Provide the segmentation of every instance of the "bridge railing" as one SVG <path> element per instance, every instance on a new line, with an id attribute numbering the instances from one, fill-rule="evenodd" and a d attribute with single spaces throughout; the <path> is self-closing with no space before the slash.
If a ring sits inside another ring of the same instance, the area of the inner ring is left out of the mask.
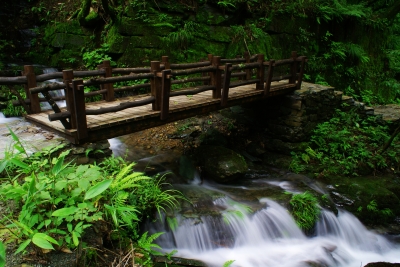
<path id="1" fill-rule="evenodd" d="M 97 70 L 89 71 L 78 71 L 68 70 L 35 76 L 32 66 L 25 66 L 23 76 L 15 77 L 0 77 L 0 84 L 23 84 L 28 98 L 21 103 L 15 103 L 15 105 L 29 106 L 28 113 L 41 113 L 40 102 L 48 101 L 55 113 L 49 115 L 50 121 L 60 120 L 66 129 L 79 129 L 80 135 L 84 137 L 86 126 L 86 115 L 95 115 L 118 111 L 128 108 L 151 104 L 153 110 L 160 111 L 160 119 L 164 120 L 168 118 L 170 98 L 181 95 L 193 95 L 206 91 L 212 91 L 212 99 L 221 99 L 221 106 L 225 107 L 228 101 L 229 90 L 242 85 L 256 84 L 256 90 L 263 90 L 262 97 L 268 97 L 272 90 L 278 90 L 283 87 L 272 88 L 272 82 L 277 81 L 288 80 L 283 88 L 300 88 L 306 60 L 304 56 L 298 57 L 296 52 L 292 52 L 290 59 L 264 61 L 264 55 L 257 55 L 251 56 L 247 53 L 242 57 L 231 59 L 222 59 L 218 56 L 208 55 L 207 60 L 195 63 L 171 64 L 166 56 L 162 57 L 161 61 L 152 61 L 150 67 L 140 68 L 112 68 L 109 61 L 104 61 Z M 149 87 L 151 92 L 149 96 L 138 101 L 126 102 L 114 107 L 109 107 L 92 110 L 85 109 L 85 98 L 97 95 L 101 95 L 105 101 L 110 102 L 115 100 L 115 93 L 135 90 Z M 171 91 L 172 86 L 187 83 L 196 83 L 201 85 Z M 40 86 L 36 83 L 57 78 L 64 79 L 62 83 L 54 83 Z M 65 97 L 52 97 L 48 92 L 61 89 L 65 89 Z M 114 88 L 114 84 L 128 81 L 142 81 L 138 84 Z M 100 86 L 99 90 L 84 94 L 84 87 L 94 85 Z M 60 110 L 55 101 L 66 99 L 66 110 Z M 285 66 L 287 70 L 274 77 L 274 70 L 281 66 Z M 79 79 L 84 77 L 89 78 L 85 80 Z M 44 97 L 38 97 L 40 92 Z"/>

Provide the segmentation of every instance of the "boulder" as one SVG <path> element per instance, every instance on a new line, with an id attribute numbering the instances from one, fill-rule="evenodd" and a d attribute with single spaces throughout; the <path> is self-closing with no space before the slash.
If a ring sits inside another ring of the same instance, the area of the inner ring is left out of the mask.
<path id="1" fill-rule="evenodd" d="M 396 266 L 400 267 L 400 263 L 395 263 L 381 262 L 378 262 L 374 263 L 369 263 L 363 267 L 392 267 Z"/>
<path id="2" fill-rule="evenodd" d="M 204 169 L 203 170 L 206 177 L 215 181 L 219 183 L 230 183 L 236 180 L 242 176 L 248 169 L 247 164 L 244 158 L 239 154 L 234 151 L 224 147 L 218 146 L 202 146 L 198 152 Z"/>

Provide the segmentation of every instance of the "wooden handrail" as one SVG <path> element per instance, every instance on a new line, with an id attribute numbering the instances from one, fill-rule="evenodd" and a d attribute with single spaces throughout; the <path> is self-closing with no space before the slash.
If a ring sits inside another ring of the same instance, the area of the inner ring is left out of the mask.
<path id="1" fill-rule="evenodd" d="M 100 65 L 98 70 L 90 71 L 74 71 L 70 70 L 48 74 L 34 76 L 33 71 L 27 66 L 24 72 L 25 76 L 15 77 L 0 77 L 0 84 L 11 84 L 16 82 L 20 84 L 26 84 L 29 99 L 25 100 L 24 104 L 30 105 L 31 109 L 39 106 L 40 102 L 46 101 L 52 104 L 55 114 L 49 115 L 49 121 L 60 120 L 66 129 L 77 129 L 77 134 L 84 139 L 87 135 L 86 122 L 86 115 L 98 115 L 111 112 L 115 112 L 134 107 L 151 104 L 154 111 L 159 111 L 161 121 L 169 118 L 169 104 L 171 97 L 186 95 L 194 95 L 207 91 L 212 91 L 212 98 L 220 99 L 222 107 L 227 106 L 229 99 L 229 90 L 242 85 L 256 84 L 256 90 L 264 91 L 260 97 L 268 97 L 271 90 L 271 83 L 275 81 L 289 80 L 289 84 L 278 85 L 287 88 L 300 88 L 304 72 L 305 63 L 308 59 L 304 56 L 297 56 L 297 52 L 292 52 L 291 58 L 276 61 L 272 60 L 264 61 L 264 56 L 259 54 L 251 56 L 247 53 L 242 57 L 238 57 L 234 59 L 222 59 L 218 56 L 208 55 L 208 61 L 180 64 L 170 64 L 168 56 L 163 56 L 161 61 L 152 61 L 150 68 L 111 68 L 110 62 L 105 61 Z M 114 101 L 114 93 L 141 88 L 151 88 L 151 96 L 138 101 L 129 101 L 116 106 L 85 110 L 85 97 L 97 95 L 103 95 L 106 101 Z M 171 91 L 171 85 L 190 82 L 201 82 L 205 85 L 175 91 Z M 125 81 L 144 80 L 150 79 L 150 83 L 114 88 L 114 83 Z M 37 87 L 35 82 L 55 78 L 63 78 L 63 84 L 55 83 Z M 274 76 L 274 67 L 288 65 L 289 74 Z M 47 92 L 55 89 L 65 89 L 65 97 L 51 97 Z M 91 85 L 100 85 L 102 89 L 88 93 L 83 93 L 83 87 Z M 66 110 L 60 110 L 54 101 L 66 99 L 67 105 Z M 186 77 L 181 79 L 177 77 L 200 73 L 202 77 Z M 87 80 L 73 80 L 78 77 L 94 77 Z M 45 97 L 40 99 L 37 93 L 43 93 Z M 257 76 L 252 79 L 252 72 Z M 232 81 L 237 76 L 239 80 Z M 83 115 L 85 119 L 80 118 Z"/>

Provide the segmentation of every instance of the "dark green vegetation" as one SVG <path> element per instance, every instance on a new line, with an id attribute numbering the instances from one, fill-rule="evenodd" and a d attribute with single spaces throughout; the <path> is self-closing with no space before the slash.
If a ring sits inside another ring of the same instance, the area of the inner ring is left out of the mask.
<path id="1" fill-rule="evenodd" d="M 320 212 L 320 208 L 318 204 L 318 199 L 311 194 L 311 193 L 307 191 L 300 194 L 293 195 L 289 203 L 291 207 L 291 212 L 297 224 L 301 229 L 306 230 L 310 230 L 313 228 L 319 217 Z"/>
<path id="2" fill-rule="evenodd" d="M 91 231 L 102 232 L 101 237 L 116 246 L 123 250 L 134 242 L 135 249 L 144 255 L 140 260 L 145 267 L 151 262 L 150 254 L 161 254 L 153 249 L 159 247 L 152 242 L 162 233 L 149 234 L 139 232 L 139 225 L 145 218 L 152 218 L 168 209 L 178 206 L 178 199 L 183 199 L 182 195 L 176 190 L 166 188 L 167 184 L 163 183 L 164 177 L 148 177 L 141 173 L 132 171 L 133 163 L 128 163 L 120 158 L 111 157 L 96 165 L 83 165 L 77 166 L 70 163 L 66 159 L 70 151 L 64 151 L 56 157 L 54 153 L 62 147 L 51 148 L 27 157 L 27 152 L 17 137 L 11 132 L 15 142 L 13 147 L 19 153 L 6 153 L 5 158 L 0 163 L 0 171 L 4 177 L 0 187 L 1 202 L 10 204 L 0 222 L 6 230 L 1 231 L 2 237 L 7 243 L 16 242 L 18 247 L 15 253 L 25 252 L 29 247 L 41 255 L 42 249 L 49 250 L 60 250 L 66 252 L 77 247 L 89 252 L 90 248 L 86 243 L 87 233 Z"/>
<path id="3" fill-rule="evenodd" d="M 294 157 L 290 167 L 294 172 L 313 172 L 319 175 L 350 175 L 355 176 L 388 169 L 398 172 L 400 167 L 400 141 L 397 135 L 399 130 L 391 129 L 389 125 L 378 118 L 379 117 L 371 116 L 363 119 L 355 110 L 348 112 L 337 110 L 332 119 L 317 126 L 312 135 L 310 145 L 303 153 L 291 153 Z M 392 131 L 393 140 L 390 142 Z"/>
<path id="4" fill-rule="evenodd" d="M 369 104 L 393 102 L 399 102 L 400 90 L 399 77 L 400 73 L 399 2 L 394 0 L 385 1 L 341 0 L 330 1 L 318 0 L 295 1 L 229 0 L 170 1 L 164 0 L 149 1 L 145 0 L 77 0 L 60 3 L 48 0 L 25 0 L 21 4 L 5 3 L 0 19 L 3 25 L 7 25 L 0 37 L 0 70 L 6 63 L 24 60 L 61 68 L 95 68 L 101 59 L 110 59 L 118 66 L 132 66 L 149 65 L 149 61 L 159 59 L 163 55 L 169 55 L 171 62 L 191 62 L 206 58 L 208 53 L 225 57 L 234 57 L 245 52 L 265 54 L 266 58 L 286 58 L 292 50 L 297 50 L 299 54 L 309 56 L 306 74 L 308 81 L 331 85 Z"/>

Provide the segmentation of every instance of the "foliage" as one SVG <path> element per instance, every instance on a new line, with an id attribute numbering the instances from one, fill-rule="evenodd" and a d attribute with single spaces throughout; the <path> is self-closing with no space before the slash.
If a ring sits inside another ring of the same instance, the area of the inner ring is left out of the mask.
<path id="1" fill-rule="evenodd" d="M 7 99 L 8 99 L 6 107 L 2 109 L 3 114 L 7 117 L 16 117 L 21 116 L 26 113 L 22 106 L 14 106 L 11 102 L 18 100 L 18 97 L 10 92 L 10 89 L 5 86 L 0 86 L 1 90 L 4 92 L 8 92 Z M 15 87 L 16 91 L 21 95 L 21 98 L 25 99 L 25 91 L 24 89 Z"/>
<path id="2" fill-rule="evenodd" d="M 377 117 L 374 116 L 363 118 L 354 110 L 350 112 L 345 112 L 337 110 L 334 117 L 330 121 L 319 124 L 315 129 L 311 138 L 311 146 L 302 153 L 292 153 L 293 159 L 291 166 L 292 171 L 299 172 L 306 170 L 307 164 L 311 163 L 315 165 L 319 164 L 322 173 L 354 175 L 368 171 L 390 167 L 391 168 L 397 168 L 400 158 L 399 152 L 400 144 L 398 137 L 395 139 L 391 146 L 385 153 L 381 153 L 382 148 L 390 138 L 389 133 L 389 126 L 380 124 Z"/>
<path id="3" fill-rule="evenodd" d="M 290 201 L 291 208 L 291 212 L 297 224 L 301 229 L 308 230 L 312 229 L 318 219 L 320 213 L 320 209 L 317 198 L 313 196 L 310 192 L 307 191 L 303 193 L 293 195 Z"/>
<path id="4" fill-rule="evenodd" d="M 85 48 L 82 49 L 83 54 L 82 55 L 83 61 L 85 65 L 88 69 L 96 69 L 98 65 L 102 63 L 105 60 L 110 60 L 111 66 L 115 66 L 116 64 L 108 54 L 109 49 L 109 45 L 105 43 L 95 50 L 89 51 Z"/>
<path id="5" fill-rule="evenodd" d="M 6 249 L 3 243 L 0 240 L 0 267 L 4 267 L 5 266 L 6 258 Z"/>
<path id="6" fill-rule="evenodd" d="M 234 262 L 236 260 L 230 260 L 226 261 L 223 265 L 223 267 L 227 267 L 231 266 Z"/>
<path id="7" fill-rule="evenodd" d="M 366 207 L 367 211 L 381 216 L 382 217 L 393 217 L 394 215 L 391 209 L 387 208 L 383 209 L 379 209 L 378 204 L 375 200 L 371 200 L 370 203 L 368 203 Z M 363 207 L 361 206 L 359 206 L 357 210 L 357 212 L 361 212 L 363 211 Z"/>
<path id="8" fill-rule="evenodd" d="M 169 33 L 166 37 L 162 38 L 166 43 L 168 47 L 173 48 L 178 48 L 182 50 L 186 50 L 190 44 L 194 41 L 194 34 L 198 29 L 199 25 L 196 23 L 192 21 L 188 21 L 188 22 L 184 24 L 185 25 L 178 30 L 179 31 Z"/>
<path id="9" fill-rule="evenodd" d="M 155 233 L 149 236 L 148 237 L 148 232 L 144 232 L 137 242 L 137 246 L 141 249 L 139 250 L 146 256 L 143 258 L 147 259 L 146 261 L 142 262 L 142 266 L 147 264 L 151 261 L 150 255 L 156 255 L 160 256 L 164 255 L 164 254 L 154 249 L 158 249 L 161 250 L 161 247 L 153 242 L 155 239 L 159 237 L 159 236 L 164 233 Z"/>
<path id="10" fill-rule="evenodd" d="M 182 198 L 179 192 L 173 189 L 161 190 L 163 178 L 152 179 L 139 172 L 131 172 L 135 163 L 128 163 L 119 158 L 111 158 L 98 166 L 92 165 L 84 165 L 76 166 L 70 162 L 65 163 L 69 150 L 64 151 L 57 156 L 54 154 L 60 147 L 48 149 L 28 157 L 27 151 L 16 135 L 10 131 L 15 141 L 14 146 L 16 153 L 10 152 L 0 163 L 0 172 L 5 171 L 8 177 L 1 185 L 0 195 L 5 200 L 12 200 L 16 203 L 21 203 L 20 209 L 16 209 L 7 219 L 10 223 L 5 227 L 8 229 L 7 242 L 15 240 L 21 243 L 16 253 L 24 251 L 28 245 L 32 244 L 44 249 L 58 249 L 63 247 L 74 248 L 80 244 L 86 229 L 101 221 L 105 221 L 112 225 L 112 235 L 117 235 L 123 239 L 128 237 L 135 240 L 139 238 L 138 245 L 148 253 L 154 252 L 148 249 L 156 246 L 151 242 L 162 233 L 154 234 L 148 237 L 144 234 L 140 239 L 138 223 L 144 216 L 152 216 L 152 210 L 164 211 L 168 208 L 173 208 L 179 204 L 176 198 Z"/>
<path id="11" fill-rule="evenodd" d="M 272 45 L 271 41 L 271 37 L 261 28 L 257 24 L 251 23 L 244 25 L 232 25 L 231 27 L 233 34 L 232 42 L 229 47 L 227 53 L 226 57 L 231 58 L 236 57 L 236 55 L 244 54 L 242 52 L 248 52 L 251 54 L 264 54 L 268 58 L 270 57 Z"/>

